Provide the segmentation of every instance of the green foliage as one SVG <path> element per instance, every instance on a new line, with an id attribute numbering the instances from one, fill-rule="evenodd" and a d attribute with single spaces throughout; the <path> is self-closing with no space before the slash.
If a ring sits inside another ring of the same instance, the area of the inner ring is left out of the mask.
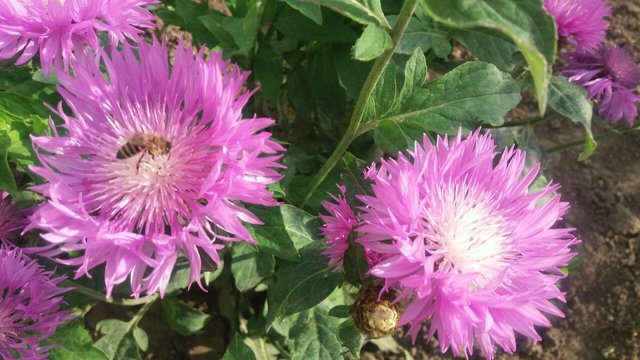
<path id="1" fill-rule="evenodd" d="M 56 334 L 52 337 L 46 340 L 43 345 L 55 344 L 55 348 L 49 353 L 49 360 L 106 360 L 107 358 L 101 351 L 93 347 L 93 341 L 90 334 L 84 327 L 84 321 L 79 319 L 57 329 Z"/>
<path id="2" fill-rule="evenodd" d="M 237 333 L 232 339 L 227 348 L 222 360 L 255 360 L 256 356 L 251 348 L 245 344 L 241 337 Z"/>
<path id="3" fill-rule="evenodd" d="M 133 329 L 136 325 L 132 323 L 114 319 L 107 319 L 99 322 L 96 327 L 99 332 L 105 335 L 95 342 L 94 346 L 105 354 L 108 360 L 113 360 L 136 359 L 141 359 L 140 350 L 138 344 L 133 335 Z"/>
<path id="4" fill-rule="evenodd" d="M 561 76 L 552 77 L 549 89 L 549 95 L 548 102 L 550 107 L 558 113 L 583 126 L 585 130 L 585 143 L 584 148 L 578 159 L 583 160 L 589 157 L 595 151 L 597 144 L 593 136 L 591 129 L 591 120 L 593 112 L 592 103 L 587 99 L 585 90 L 581 87 L 571 83 L 565 78 Z"/>
<path id="5" fill-rule="evenodd" d="M 311 4 L 322 5 L 348 18 L 365 25 L 371 24 L 375 24 L 381 27 L 391 28 L 385 18 L 380 4 L 380 0 L 289 0 L 286 2 L 299 9 L 300 4 Z"/>
<path id="6" fill-rule="evenodd" d="M 360 38 L 357 40 L 353 49 L 354 56 L 357 60 L 366 61 L 372 60 L 381 55 L 386 50 L 390 49 L 392 46 L 392 41 L 388 32 L 383 28 L 373 24 L 368 24 L 365 29 Z"/>
<path id="7" fill-rule="evenodd" d="M 164 320 L 174 331 L 183 336 L 190 336 L 202 330 L 210 320 L 211 316 L 201 311 L 190 306 L 174 297 L 168 297 L 162 300 L 162 315 Z"/>
<path id="8" fill-rule="evenodd" d="M 541 114 L 545 113 L 548 88 L 551 76 L 551 67 L 555 59 L 557 38 L 557 33 L 554 21 L 551 17 L 543 8 L 541 0 L 523 0 L 519 1 L 503 0 L 453 0 L 449 1 L 431 0 L 424 0 L 422 4 L 425 11 L 428 15 L 437 21 L 452 27 L 462 29 L 490 29 L 500 32 L 512 40 L 517 46 L 526 60 L 533 78 Z"/>
<path id="9" fill-rule="evenodd" d="M 337 319 L 329 316 L 327 311 L 321 307 L 317 307 L 306 311 L 300 315 L 294 323 L 289 332 L 289 339 L 287 342 L 291 351 L 291 360 L 298 360 L 315 359 L 322 360 L 330 360 L 340 358 L 342 351 L 341 343 L 338 339 L 336 330 L 338 323 Z"/>
<path id="10" fill-rule="evenodd" d="M 266 278 L 270 276 L 274 273 L 275 265 L 274 257 L 261 251 L 253 245 L 245 243 L 237 243 L 232 248 L 232 258 L 231 269 L 237 289 L 242 292 L 248 291 L 254 288 Z"/>

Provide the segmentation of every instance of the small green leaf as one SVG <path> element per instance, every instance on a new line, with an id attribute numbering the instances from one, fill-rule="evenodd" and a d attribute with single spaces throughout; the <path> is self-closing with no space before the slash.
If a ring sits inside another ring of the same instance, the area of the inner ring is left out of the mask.
<path id="1" fill-rule="evenodd" d="M 545 114 L 548 88 L 551 76 L 551 67 L 555 60 L 557 36 L 554 20 L 544 9 L 541 0 L 452 0 L 448 1 L 436 0 L 423 0 L 423 8 L 428 15 L 437 21 L 458 29 L 471 29 L 480 28 L 491 29 L 501 32 L 511 39 L 518 47 L 522 53 L 527 63 L 534 82 L 540 113 Z"/>
<path id="2" fill-rule="evenodd" d="M 267 296 L 269 307 L 269 313 L 267 317 L 267 324 L 271 324 L 276 318 L 281 318 L 310 308 L 318 304 L 331 294 L 336 287 L 342 282 L 341 274 L 328 265 L 327 257 L 320 253 L 322 247 L 317 244 L 312 244 L 301 250 L 302 262 L 298 264 L 285 264 L 277 271 L 275 283 L 268 289 Z"/>
<path id="3" fill-rule="evenodd" d="M 290 6 L 297 10 L 304 15 L 312 20 L 319 25 L 322 25 L 322 13 L 321 8 L 319 4 L 307 3 L 297 0 L 282 0 Z"/>
<path id="4" fill-rule="evenodd" d="M 350 310 L 349 312 L 350 306 L 348 305 L 338 305 L 331 308 L 328 314 L 331 316 L 339 318 L 347 318 L 351 317 Z"/>
<path id="5" fill-rule="evenodd" d="M 256 360 L 256 357 L 253 351 L 249 346 L 245 344 L 242 338 L 238 333 L 232 339 L 227 348 L 221 360 Z"/>
<path id="6" fill-rule="evenodd" d="M 105 354 L 109 360 L 132 359 L 140 359 L 139 351 L 134 339 L 132 337 L 129 330 L 129 323 L 120 320 L 112 319 L 107 319 L 99 322 L 96 327 L 98 331 L 105 335 L 95 342 L 94 346 Z"/>
<path id="7" fill-rule="evenodd" d="M 315 359 L 322 360 L 331 360 L 341 358 L 342 347 L 337 338 L 337 319 L 331 317 L 321 308 L 317 307 L 302 313 L 294 324 L 289 333 L 288 344 L 291 351 L 291 360 L 298 360 Z"/>
<path id="8" fill-rule="evenodd" d="M 149 341 L 147 333 L 142 329 L 136 326 L 133 330 L 132 334 L 135 341 L 137 345 L 142 351 L 146 351 L 147 350 L 149 345 Z"/>
<path id="9" fill-rule="evenodd" d="M 260 250 L 289 261 L 300 261 L 300 255 L 298 250 L 307 245 L 319 240 L 318 235 L 318 230 L 321 224 L 317 218 L 302 210 L 291 205 L 286 204 L 278 207 L 266 208 L 252 207 L 252 212 L 265 223 L 264 225 L 256 226 L 247 226 L 257 242 Z"/>
<path id="10" fill-rule="evenodd" d="M 550 83 L 548 103 L 550 107 L 558 113 L 583 126 L 585 133 L 585 146 L 578 160 L 583 160 L 589 157 L 593 152 L 597 145 L 592 133 L 591 126 L 591 121 L 593 112 L 592 103 L 587 99 L 585 90 L 581 87 L 571 83 L 565 78 L 561 76 L 553 76 Z"/>
<path id="11" fill-rule="evenodd" d="M 190 336 L 203 329 L 210 320 L 211 316 L 180 301 L 174 297 L 167 297 L 162 302 L 162 314 L 165 321 L 174 331 L 183 336 Z"/>
<path id="12" fill-rule="evenodd" d="M 272 255 L 260 252 L 256 246 L 242 242 L 238 242 L 231 247 L 232 257 L 231 269 L 237 289 L 241 292 L 249 291 L 259 284 L 262 280 L 272 275 L 275 268 L 275 261 Z"/>
<path id="13" fill-rule="evenodd" d="M 360 37 L 356 42 L 353 49 L 353 52 L 355 59 L 363 61 L 369 61 L 374 59 L 381 55 L 386 50 L 391 48 L 393 44 L 390 35 L 385 29 L 373 24 L 370 24 L 366 26 L 364 31 Z"/>
<path id="14" fill-rule="evenodd" d="M 366 338 L 358 329 L 353 319 L 349 318 L 340 324 L 338 328 L 338 339 L 347 350 L 356 358 L 360 358 L 360 351 L 366 340 Z"/>
<path id="15" fill-rule="evenodd" d="M 367 181 L 363 178 L 363 172 L 365 167 L 365 163 L 363 160 L 359 159 L 352 154 L 348 152 L 343 156 L 340 166 L 340 182 L 347 190 L 345 195 L 348 201 L 351 206 L 356 206 L 359 202 L 356 197 L 358 195 L 370 195 L 371 191 L 370 186 Z"/>
<path id="16" fill-rule="evenodd" d="M 261 84 L 261 90 L 265 95 L 274 108 L 278 103 L 278 100 L 283 77 L 282 68 L 283 70 L 282 63 L 283 59 L 277 54 L 265 43 L 263 43 L 258 52 L 254 60 L 254 70 Z"/>
<path id="17" fill-rule="evenodd" d="M 62 327 L 58 328 L 54 336 L 46 340 L 42 345 L 54 345 L 55 347 L 49 354 L 48 359 L 53 360 L 105 360 L 108 358 L 100 351 L 93 347 L 93 342 L 90 334 L 84 327 L 82 319 L 78 319 Z"/>
<path id="18" fill-rule="evenodd" d="M 288 0 L 287 3 L 291 4 L 316 4 L 324 6 L 342 15 L 362 24 L 367 25 L 371 23 L 374 23 L 381 27 L 390 28 L 390 27 L 382 11 L 380 0 Z"/>

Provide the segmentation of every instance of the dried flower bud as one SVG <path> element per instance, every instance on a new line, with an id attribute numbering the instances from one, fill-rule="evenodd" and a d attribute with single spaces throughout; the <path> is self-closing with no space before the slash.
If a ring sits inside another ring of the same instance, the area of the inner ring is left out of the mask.
<path id="1" fill-rule="evenodd" d="M 363 285 L 357 295 L 354 303 L 351 307 L 350 312 L 359 330 L 363 333 L 375 339 L 391 335 L 395 332 L 398 321 L 401 315 L 401 309 L 399 304 L 393 304 L 394 294 L 386 293 L 379 298 L 381 286 L 377 284 L 369 283 Z"/>

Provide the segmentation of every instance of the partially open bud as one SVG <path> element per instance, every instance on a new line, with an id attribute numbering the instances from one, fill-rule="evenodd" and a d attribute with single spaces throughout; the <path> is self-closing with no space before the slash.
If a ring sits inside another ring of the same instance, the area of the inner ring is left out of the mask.
<path id="1" fill-rule="evenodd" d="M 361 332 L 375 339 L 391 335 L 395 332 L 397 324 L 402 312 L 399 304 L 393 304 L 394 295 L 390 293 L 385 293 L 379 298 L 381 286 L 375 283 L 364 283 L 356 296 L 355 303 L 351 306 L 350 311 L 356 325 Z"/>

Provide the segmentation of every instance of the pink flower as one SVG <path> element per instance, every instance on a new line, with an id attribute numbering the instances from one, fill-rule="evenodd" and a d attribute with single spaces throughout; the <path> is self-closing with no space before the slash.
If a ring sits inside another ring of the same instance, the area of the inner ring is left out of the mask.
<path id="1" fill-rule="evenodd" d="M 88 275 L 92 268 L 105 263 L 105 283 L 109 297 L 113 287 L 129 278 L 134 297 L 142 292 L 163 294 L 179 254 L 184 254 L 191 264 L 190 282 L 200 283 L 202 254 L 219 263 L 217 251 L 224 246 L 217 240 L 255 242 L 242 223 L 261 224 L 260 220 L 243 206 L 242 202 L 267 206 L 278 205 L 266 187 L 280 180 L 277 161 L 283 148 L 271 139 L 271 134 L 263 130 L 275 122 L 268 118 L 243 118 L 242 110 L 253 92 L 241 93 L 248 74 L 223 59 L 220 53 L 212 53 L 206 61 L 202 51 L 194 56 L 191 49 L 179 46 L 173 68 L 168 63 L 166 44 L 139 43 L 136 53 L 129 46 L 102 57 L 108 80 L 101 73 L 100 62 L 88 56 L 74 64 L 75 77 L 61 74 L 59 92 L 73 114 L 65 114 L 61 103 L 57 109 L 64 122 L 64 133 L 32 138 L 42 166 L 32 169 L 47 182 L 33 188 L 48 199 L 30 218 L 32 228 L 41 229 L 48 244 L 44 256 L 59 256 L 59 262 L 79 267 L 75 276 Z M 67 260 L 68 251 L 78 251 L 82 255 Z"/>
<path id="2" fill-rule="evenodd" d="M 52 67 L 66 70 L 75 50 L 81 50 L 85 45 L 95 49 L 100 48 L 97 32 L 106 32 L 111 45 L 115 46 L 119 43 L 125 43 L 128 39 L 138 41 L 143 28 L 155 28 L 154 17 L 144 6 L 157 3 L 157 0 L 0 0 L 0 59 L 9 59 L 19 55 L 16 63 L 20 65 L 26 63 L 39 52 L 42 69 L 47 75 Z"/>
<path id="3" fill-rule="evenodd" d="M 544 0 L 544 5 L 546 9 L 555 20 L 560 37 L 569 38 L 581 49 L 587 50 L 595 48 L 604 41 L 606 31 L 610 23 L 604 18 L 611 14 L 611 6 L 604 0 Z"/>
<path id="4" fill-rule="evenodd" d="M 425 135 L 422 145 L 417 144 L 409 157 L 399 154 L 397 159 L 383 160 L 377 171 L 371 173 L 373 195 L 358 197 L 364 204 L 357 231 L 363 234 L 358 240 L 363 246 L 387 257 L 370 269 L 372 275 L 384 280 L 386 289 L 392 288 L 401 291 L 396 301 L 406 302 L 407 306 L 398 325 L 409 324 L 414 341 L 422 324 L 430 320 L 430 336 L 437 336 L 443 353 L 451 348 L 454 355 L 471 356 L 476 341 L 485 357 L 492 359 L 496 344 L 510 354 L 516 349 L 515 331 L 537 341 L 541 339 L 534 327 L 551 325 L 545 314 L 564 316 L 551 299 L 564 300 L 564 295 L 556 285 L 563 275 L 559 268 L 566 265 L 575 255 L 569 248 L 578 242 L 567 228 L 552 228 L 568 208 L 555 192 L 559 186 L 550 184 L 540 191 L 532 194 L 528 190 L 538 173 L 539 165 L 523 173 L 526 153 L 512 148 L 505 149 L 496 159 L 495 145 L 489 134 L 482 135 L 476 131 L 463 140 L 460 134 L 450 142 L 440 137 L 433 146 Z"/>
<path id="5" fill-rule="evenodd" d="M 14 238 L 17 232 L 22 229 L 27 225 L 25 214 L 23 211 L 17 209 L 15 203 L 8 198 L 8 194 L 4 191 L 0 190 L 0 244 L 2 243 L 9 244 Z"/>
<path id="6" fill-rule="evenodd" d="M 323 206 L 331 215 L 321 215 L 319 216 L 325 223 L 321 231 L 325 239 L 325 242 L 329 247 L 322 252 L 329 257 L 329 265 L 335 265 L 336 270 L 342 269 L 342 262 L 345 254 L 349 248 L 348 238 L 356 224 L 355 216 L 345 197 L 346 188 L 341 185 L 337 185 L 342 195 L 335 196 L 330 195 L 336 203 L 325 201 L 321 202 Z"/>
<path id="7" fill-rule="evenodd" d="M 40 342 L 52 336 L 60 324 L 70 318 L 68 312 L 60 310 L 63 300 L 60 295 L 67 290 L 56 286 L 64 279 L 60 277 L 53 278 L 51 272 L 46 271 L 35 262 L 29 259 L 16 249 L 11 250 L 0 245 L 0 358 L 7 360 L 16 359 L 46 359 L 46 355 L 51 346 L 40 346 Z"/>
<path id="8" fill-rule="evenodd" d="M 591 99 L 595 100 L 598 106 L 598 112 L 610 125 L 624 119 L 631 127 L 638 115 L 638 105 L 640 98 L 637 93 L 637 88 L 640 83 L 640 72 L 631 54 L 621 48 L 604 45 L 592 52 L 571 52 L 563 55 L 563 59 L 567 62 L 567 66 L 561 72 L 568 77 L 570 81 L 584 87 L 587 91 L 587 96 Z"/>

